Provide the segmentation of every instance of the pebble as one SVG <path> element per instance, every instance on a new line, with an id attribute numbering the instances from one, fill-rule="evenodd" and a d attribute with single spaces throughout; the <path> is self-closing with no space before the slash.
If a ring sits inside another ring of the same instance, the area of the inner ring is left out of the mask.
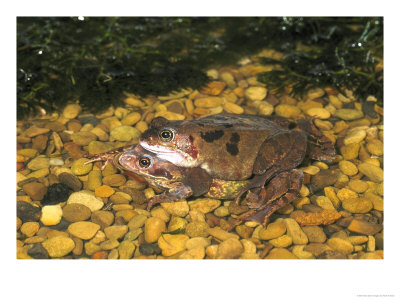
<path id="1" fill-rule="evenodd" d="M 364 130 L 353 130 L 347 134 L 344 139 L 344 144 L 347 145 L 354 143 L 359 143 L 364 140 L 364 139 L 366 136 L 366 131 Z"/>
<path id="2" fill-rule="evenodd" d="M 326 236 L 322 228 L 318 226 L 305 226 L 301 229 L 304 231 L 308 238 L 308 241 L 311 243 L 324 243 L 326 240 Z"/>
<path id="3" fill-rule="evenodd" d="M 117 187 L 121 186 L 125 184 L 126 180 L 125 176 L 124 176 L 120 174 L 111 174 L 113 175 L 108 175 L 103 177 L 102 181 L 104 185 L 113 186 L 113 187 Z"/>
<path id="4" fill-rule="evenodd" d="M 356 159 L 358 156 L 360 148 L 360 144 L 358 143 L 354 143 L 346 145 L 345 145 L 339 148 L 342 155 L 345 160 L 349 160 Z"/>
<path id="5" fill-rule="evenodd" d="M 92 169 L 93 166 L 92 163 L 87 164 L 83 164 L 89 160 L 86 158 L 81 158 L 79 159 L 74 161 L 71 167 L 71 169 L 74 175 L 85 175 L 89 173 Z"/>
<path id="6" fill-rule="evenodd" d="M 91 214 L 91 210 L 86 206 L 82 204 L 78 203 L 71 203 L 73 204 L 68 204 L 63 207 L 63 217 L 68 221 L 74 223 L 72 222 L 84 221 L 90 218 Z"/>
<path id="7" fill-rule="evenodd" d="M 147 218 L 148 218 L 147 216 L 142 214 L 138 214 L 131 219 L 128 224 L 129 231 L 132 231 L 143 226 L 144 225 Z"/>
<path id="8" fill-rule="evenodd" d="M 37 222 L 26 222 L 25 224 L 24 222 L 20 228 L 21 233 L 22 233 L 27 237 L 31 237 L 35 235 L 38 231 L 40 227 L 39 223 Z"/>
<path id="9" fill-rule="evenodd" d="M 348 200 L 351 199 L 358 197 L 357 193 L 351 190 L 346 188 L 341 188 L 337 193 L 337 197 L 342 201 Z"/>
<path id="10" fill-rule="evenodd" d="M 299 115 L 301 112 L 300 108 L 297 107 L 297 106 L 285 104 L 280 104 L 275 107 L 275 111 L 276 115 L 290 119 L 291 118 L 293 118 Z"/>
<path id="11" fill-rule="evenodd" d="M 245 97 L 249 100 L 254 101 L 258 101 L 262 100 L 266 97 L 267 93 L 267 89 L 263 87 L 253 86 L 248 88 L 247 88 L 244 93 L 245 93 Z"/>
<path id="12" fill-rule="evenodd" d="M 161 206 L 171 215 L 177 216 L 180 217 L 185 217 L 189 212 L 189 206 L 187 201 L 186 200 L 182 200 L 182 201 L 171 202 L 165 203 L 161 203 Z"/>
<path id="13" fill-rule="evenodd" d="M 94 190 L 102 185 L 102 175 L 100 170 L 91 170 L 88 175 L 87 188 L 92 191 L 96 191 Z"/>
<path id="14" fill-rule="evenodd" d="M 111 150 L 115 148 L 112 145 L 108 144 L 98 141 L 91 141 L 87 147 L 89 154 L 96 154 L 110 151 Z"/>
<path id="15" fill-rule="evenodd" d="M 299 258 L 285 248 L 275 248 L 271 250 L 265 258 L 266 259 L 297 259 Z"/>
<path id="16" fill-rule="evenodd" d="M 22 222 L 34 221 L 38 221 L 40 219 L 41 209 L 41 208 L 24 201 L 17 201 L 17 217 L 22 220 Z"/>
<path id="17" fill-rule="evenodd" d="M 214 214 L 215 216 L 220 217 L 224 217 L 229 215 L 229 209 L 225 206 L 221 206 L 216 209 L 215 208 Z"/>
<path id="18" fill-rule="evenodd" d="M 373 207 L 372 203 L 369 199 L 365 198 L 353 198 L 342 201 L 342 207 L 346 210 L 352 213 L 366 213 L 370 211 Z"/>
<path id="19" fill-rule="evenodd" d="M 354 232 L 367 235 L 373 235 L 381 231 L 383 227 L 382 224 L 378 224 L 368 223 L 370 222 L 354 219 L 350 222 L 350 223 L 347 229 L 353 232 Z"/>
<path id="20" fill-rule="evenodd" d="M 33 125 L 24 132 L 24 135 L 31 138 L 36 136 L 48 133 L 51 130 L 47 128 L 41 128 L 34 125 Z"/>
<path id="21" fill-rule="evenodd" d="M 31 173 L 26 176 L 28 178 L 33 178 L 31 177 L 40 178 L 45 177 L 49 175 L 49 169 L 47 168 L 43 168 L 45 169 L 42 169 L 35 171 Z"/>
<path id="22" fill-rule="evenodd" d="M 77 176 L 74 175 L 66 172 L 63 172 L 58 175 L 58 177 L 59 181 L 67 186 L 71 189 L 76 192 L 81 190 L 82 186 L 82 183 Z"/>
<path id="23" fill-rule="evenodd" d="M 139 250 L 142 255 L 157 255 L 161 254 L 161 250 L 158 244 L 142 244 L 139 246 Z"/>
<path id="24" fill-rule="evenodd" d="M 270 115 L 272 114 L 274 110 L 274 106 L 267 102 L 264 102 L 264 101 L 260 103 L 258 107 L 259 113 L 262 115 Z"/>
<path id="25" fill-rule="evenodd" d="M 383 202 L 383 198 L 373 193 L 369 192 L 368 192 L 364 194 L 364 197 L 372 202 L 373 206 L 374 209 L 379 211 L 383 212 L 383 207 L 384 209 Z"/>
<path id="26" fill-rule="evenodd" d="M 70 190 L 69 189 L 65 184 L 61 183 L 56 183 L 49 186 L 46 193 L 41 201 L 42 205 L 52 205 L 59 204 L 59 203 L 67 201 L 69 194 Z"/>
<path id="27" fill-rule="evenodd" d="M 367 163 L 362 163 L 358 165 L 358 167 L 359 171 L 369 178 L 370 180 L 374 182 L 379 183 L 383 181 L 383 171 L 381 168 L 371 164 Z"/>
<path id="28" fill-rule="evenodd" d="M 69 233 L 74 236 L 83 240 L 88 240 L 94 237 L 97 232 L 100 228 L 100 225 L 87 221 L 79 221 L 69 225 L 68 230 Z"/>
<path id="29" fill-rule="evenodd" d="M 166 232 L 166 226 L 165 222 L 161 219 L 157 217 L 151 217 L 147 219 L 146 219 L 145 223 L 144 232 L 145 241 L 150 244 L 156 242 L 160 237 L 162 232 Z M 160 248 L 162 248 L 160 244 Z"/>
<path id="30" fill-rule="evenodd" d="M 325 196 L 328 197 L 331 202 L 335 208 L 335 209 L 339 208 L 340 204 L 340 200 L 337 196 L 335 191 L 334 188 L 330 187 L 325 187 L 324 190 Z"/>
<path id="31" fill-rule="evenodd" d="M 33 158 L 27 165 L 27 167 L 31 170 L 36 171 L 44 168 L 48 168 L 50 165 L 49 161 L 50 162 L 49 158 L 41 156 L 40 156 Z"/>
<path id="32" fill-rule="evenodd" d="M 199 248 L 194 248 L 186 251 L 179 256 L 179 259 L 203 259 L 205 256 L 205 248 L 203 247 L 197 247 Z"/>
<path id="33" fill-rule="evenodd" d="M 298 223 L 294 220 L 290 218 L 287 218 L 283 220 L 283 221 L 286 226 L 287 231 L 287 235 L 288 235 L 293 238 L 292 239 L 294 244 L 306 244 L 308 243 L 308 239 L 306 234 L 302 231 Z"/>
<path id="34" fill-rule="evenodd" d="M 326 252 L 327 251 L 331 250 L 331 248 L 325 244 L 319 243 L 310 243 L 304 247 L 304 250 L 311 253 L 315 256 L 319 256 Z"/>
<path id="35" fill-rule="evenodd" d="M 221 201 L 220 200 L 204 198 L 203 199 L 199 199 L 192 201 L 191 201 L 188 203 L 190 208 L 190 210 L 197 210 L 205 214 L 211 212 L 221 205 Z"/>
<path id="36" fill-rule="evenodd" d="M 172 232 L 175 231 L 185 231 L 188 221 L 185 219 L 180 217 L 174 216 L 172 216 L 170 221 L 168 225 L 168 231 Z"/>
<path id="37" fill-rule="evenodd" d="M 168 214 L 164 208 L 160 207 L 155 207 L 157 208 L 152 209 L 150 213 L 152 217 L 157 217 L 161 219 L 165 222 L 167 223 L 170 219 L 170 215 Z"/>
<path id="38" fill-rule="evenodd" d="M 332 237 L 334 238 L 330 238 L 327 242 L 327 245 L 331 247 L 333 249 L 346 255 L 352 253 L 354 248 L 352 244 L 348 241 L 340 238 Z"/>
<path id="39" fill-rule="evenodd" d="M 85 146 L 89 145 L 89 143 L 96 140 L 97 138 L 97 137 L 94 133 L 87 131 L 81 131 L 73 133 L 70 135 L 72 142 L 80 146 Z"/>
<path id="40" fill-rule="evenodd" d="M 189 237 L 185 235 L 181 234 L 174 235 L 168 234 L 163 234 L 158 240 L 158 245 L 162 251 L 162 255 L 168 257 L 176 254 L 186 249 L 185 248 L 186 243 L 189 239 Z"/>
<path id="41" fill-rule="evenodd" d="M 241 242 L 237 239 L 233 238 L 229 238 L 220 243 L 218 247 L 216 258 L 219 259 L 234 259 L 240 257 L 244 250 L 244 248 Z"/>
<path id="42" fill-rule="evenodd" d="M 277 247 L 275 248 L 281 247 L 285 248 L 291 245 L 292 243 L 292 239 L 290 236 L 286 235 L 281 235 L 283 236 L 269 240 L 269 243 L 275 247 Z"/>
<path id="43" fill-rule="evenodd" d="M 100 246 L 97 244 L 91 241 L 88 242 L 84 244 L 85 252 L 86 254 L 90 256 L 97 252 L 101 250 Z"/>
<path id="44" fill-rule="evenodd" d="M 314 175 L 316 175 L 320 170 L 321 169 L 316 166 L 312 166 L 312 165 L 302 168 L 302 171 L 307 174 Z"/>
<path id="45" fill-rule="evenodd" d="M 188 236 L 192 238 L 195 237 L 206 237 L 210 234 L 208 232 L 209 226 L 206 222 L 202 221 L 194 221 L 187 224 L 185 231 L 185 232 Z"/>
<path id="46" fill-rule="evenodd" d="M 204 108 L 214 108 L 219 106 L 223 104 L 224 100 L 223 98 L 217 97 L 205 97 L 203 98 L 199 98 L 194 101 L 194 105 L 197 107 Z"/>
<path id="47" fill-rule="evenodd" d="M 250 227 L 246 225 L 239 225 L 235 227 L 235 231 L 237 232 L 239 236 L 245 239 L 246 239 L 250 238 L 253 232 L 253 228 Z M 247 222 L 246 223 L 247 225 Z M 258 223 L 257 224 L 258 226 Z"/>
<path id="48" fill-rule="evenodd" d="M 321 119 L 326 119 L 330 118 L 331 115 L 329 111 L 323 108 L 314 107 L 307 110 L 307 114 L 310 116 L 315 117 Z"/>
<path id="49" fill-rule="evenodd" d="M 192 249 L 201 247 L 204 248 L 210 245 L 211 243 L 212 242 L 208 239 L 203 237 L 195 237 L 186 241 L 185 247 L 189 250 Z"/>
<path id="50" fill-rule="evenodd" d="M 39 153 L 43 152 L 46 148 L 47 147 L 48 137 L 45 135 L 39 135 L 32 139 L 32 148 L 37 149 Z"/>
<path id="51" fill-rule="evenodd" d="M 221 81 L 213 81 L 211 82 L 210 82 L 205 86 L 201 89 L 201 93 L 217 96 L 215 95 L 218 95 L 225 89 L 226 85 L 226 83 Z"/>
<path id="52" fill-rule="evenodd" d="M 93 193 L 88 191 L 81 191 L 79 192 L 75 192 L 70 195 L 67 202 L 68 204 L 77 203 L 78 203 L 82 204 L 86 206 L 93 212 L 101 209 L 104 205 L 103 201 L 102 201 L 95 197 Z"/>
<path id="53" fill-rule="evenodd" d="M 239 114 L 243 114 L 244 110 L 241 106 L 238 105 L 231 102 L 227 102 L 223 104 L 223 106 L 224 110 L 229 113 Z"/>
<path id="54" fill-rule="evenodd" d="M 366 148 L 369 153 L 373 155 L 380 156 L 384 155 L 383 154 L 383 145 L 382 141 L 381 141 L 377 139 L 372 139 L 366 144 Z"/>
<path id="55" fill-rule="evenodd" d="M 72 119 L 76 118 L 81 111 L 82 109 L 80 105 L 78 104 L 69 104 L 64 108 L 62 113 L 64 117 L 68 119 Z"/>
<path id="56" fill-rule="evenodd" d="M 303 245 L 297 245 L 293 247 L 292 252 L 292 253 L 300 259 L 315 259 L 315 257 L 311 252 L 307 251 L 306 251 L 303 249 L 307 246 Z"/>
<path id="57" fill-rule="evenodd" d="M 104 232 L 108 239 L 112 240 L 113 239 L 117 240 L 122 238 L 128 231 L 128 226 L 126 225 L 115 225 L 111 226 L 104 228 Z"/>
<path id="58" fill-rule="evenodd" d="M 28 250 L 28 255 L 35 259 L 48 259 L 49 257 L 49 255 L 46 250 L 42 245 L 41 243 L 34 243 Z"/>
<path id="59" fill-rule="evenodd" d="M 352 176 L 356 175 L 358 172 L 357 166 L 353 163 L 349 161 L 345 160 L 339 162 L 339 167 L 340 169 L 345 175 Z"/>
<path id="60" fill-rule="evenodd" d="M 121 121 L 122 125 L 132 126 L 133 125 L 140 121 L 141 117 L 141 114 L 137 112 L 132 112 L 124 117 Z"/>
<path id="61" fill-rule="evenodd" d="M 338 179 L 340 172 L 337 170 L 328 169 L 326 170 L 321 170 L 315 175 L 311 177 L 311 184 L 310 189 L 314 192 L 318 191 L 324 188 L 324 187 L 333 185 Z"/>
<path id="62" fill-rule="evenodd" d="M 129 194 L 122 192 L 117 192 L 111 196 L 110 199 L 112 203 L 117 204 L 128 204 L 132 199 L 132 198 Z"/>
<path id="63" fill-rule="evenodd" d="M 286 231 L 286 227 L 284 222 L 280 221 L 276 221 L 276 222 L 268 224 L 266 228 L 265 229 L 261 229 L 258 234 L 260 239 L 265 240 L 269 240 L 277 238 L 283 235 Z"/>
<path id="64" fill-rule="evenodd" d="M 98 127 L 96 127 L 92 129 L 91 128 L 90 132 L 96 135 L 99 140 L 105 142 L 109 140 L 109 135 L 102 129 Z M 88 144 L 90 145 L 97 141 L 93 141 Z M 95 150 L 98 151 L 98 149 Z"/>
<path id="65" fill-rule="evenodd" d="M 103 242 L 99 245 L 102 250 L 111 250 L 116 248 L 121 244 L 115 239 L 110 239 Z"/>
<path id="66" fill-rule="evenodd" d="M 212 236 L 219 240 L 223 240 L 222 241 L 232 238 L 239 239 L 239 236 L 233 233 L 230 233 L 224 230 L 217 226 L 216 227 L 210 228 L 208 229 L 208 233 Z"/>
<path id="67" fill-rule="evenodd" d="M 46 250 L 50 257 L 55 258 L 63 257 L 64 256 L 68 254 L 74 249 L 75 245 L 74 241 L 71 238 L 63 236 L 57 236 L 48 239 L 43 242 L 42 241 L 42 245 Z"/>
<path id="68" fill-rule="evenodd" d="M 130 141 L 136 139 L 140 136 L 141 133 L 137 128 L 125 125 L 121 125 L 114 128 L 110 131 L 110 134 L 115 140 L 120 141 Z"/>
<path id="69" fill-rule="evenodd" d="M 337 109 L 334 115 L 339 118 L 347 121 L 359 119 L 363 117 L 364 116 L 363 112 L 355 109 L 341 108 L 343 109 Z"/>
<path id="70" fill-rule="evenodd" d="M 107 185 L 103 185 L 101 186 L 96 188 L 95 191 L 95 196 L 100 197 L 109 197 L 115 193 L 115 190 L 109 186 Z"/>
<path id="71" fill-rule="evenodd" d="M 367 242 L 368 241 L 368 237 L 366 236 L 351 236 L 347 238 L 349 239 L 348 240 L 354 245 L 359 245 Z"/>
<path id="72" fill-rule="evenodd" d="M 63 213 L 62 208 L 58 205 L 50 205 L 42 207 L 42 213 L 40 219 L 40 220 L 44 225 L 49 226 L 59 224 L 61 220 Z"/>
<path id="73" fill-rule="evenodd" d="M 31 200 L 37 201 L 41 201 L 44 197 L 47 191 L 47 187 L 43 184 L 38 182 L 32 182 L 24 184 L 22 188 L 25 193 L 33 199 Z"/>
<path id="74" fill-rule="evenodd" d="M 64 160 L 59 158 L 50 158 L 49 163 L 50 166 L 60 166 L 64 165 Z"/>
<path id="75" fill-rule="evenodd" d="M 335 210 L 335 208 L 329 198 L 324 196 L 317 196 L 316 203 L 317 205 L 323 209 L 328 210 Z"/>

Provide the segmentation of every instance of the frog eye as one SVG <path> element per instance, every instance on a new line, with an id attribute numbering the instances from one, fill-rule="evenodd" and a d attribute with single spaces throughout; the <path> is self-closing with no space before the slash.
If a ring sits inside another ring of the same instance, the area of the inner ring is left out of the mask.
<path id="1" fill-rule="evenodd" d="M 140 157 L 138 161 L 140 166 L 140 167 L 145 168 L 149 168 L 151 166 L 151 162 L 150 158 L 146 157 L 141 157 L 141 159 Z"/>
<path id="2" fill-rule="evenodd" d="M 173 139 L 174 135 L 172 131 L 168 129 L 163 129 L 165 130 L 160 131 L 159 136 L 161 140 L 165 142 L 169 142 Z"/>

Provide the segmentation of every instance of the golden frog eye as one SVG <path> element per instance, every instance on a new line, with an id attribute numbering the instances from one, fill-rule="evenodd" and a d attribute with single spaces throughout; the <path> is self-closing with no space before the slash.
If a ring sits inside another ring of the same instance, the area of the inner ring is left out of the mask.
<path id="1" fill-rule="evenodd" d="M 151 164 L 151 160 L 147 157 L 142 157 L 139 159 L 139 163 L 140 167 L 145 168 L 149 168 Z"/>
<path id="2" fill-rule="evenodd" d="M 166 142 L 170 142 L 173 138 L 173 136 L 174 136 L 172 131 L 168 129 L 163 129 L 165 130 L 160 131 L 159 136 L 162 141 Z"/>

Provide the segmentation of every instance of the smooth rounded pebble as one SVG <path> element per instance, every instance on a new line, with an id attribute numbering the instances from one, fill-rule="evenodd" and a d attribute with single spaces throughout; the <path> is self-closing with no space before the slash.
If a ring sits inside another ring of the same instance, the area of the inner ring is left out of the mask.
<path id="1" fill-rule="evenodd" d="M 281 221 L 276 221 L 276 222 L 268 224 L 266 228 L 265 229 L 261 229 L 258 234 L 260 239 L 265 240 L 269 240 L 280 237 L 281 236 L 286 233 L 286 228 L 285 224 Z"/>
<path id="2" fill-rule="evenodd" d="M 329 246 L 335 250 L 340 252 L 346 255 L 352 253 L 354 248 L 352 244 L 348 241 L 340 238 L 338 238 L 332 237 L 334 238 L 330 238 L 327 242 L 328 246 Z"/>
<path id="3" fill-rule="evenodd" d="M 92 222 L 84 221 L 81 221 L 70 224 L 68 228 L 68 232 L 72 235 L 76 237 L 84 240 L 88 240 L 94 237 L 97 232 L 100 228 L 100 225 L 96 224 Z"/>
<path id="4" fill-rule="evenodd" d="M 58 205 L 50 205 L 42 207 L 42 212 L 40 220 L 43 224 L 47 226 L 55 225 L 59 223 L 60 223 L 63 213 L 62 208 Z"/>
<path id="5" fill-rule="evenodd" d="M 344 144 L 347 145 L 353 143 L 359 143 L 364 140 L 364 139 L 366 136 L 366 131 L 364 130 L 354 130 L 349 133 L 349 135 L 348 133 L 344 139 Z"/>
<path id="6" fill-rule="evenodd" d="M 365 175 L 372 181 L 378 183 L 382 182 L 383 180 L 383 175 L 384 177 L 383 171 L 381 168 L 371 164 L 367 163 L 362 163 L 358 165 L 358 167 L 359 171 Z"/>
<path id="7" fill-rule="evenodd" d="M 285 248 L 273 248 L 265 258 L 266 259 L 297 259 L 299 258 Z"/>
<path id="8" fill-rule="evenodd" d="M 237 258 L 243 253 L 244 249 L 244 248 L 241 242 L 237 239 L 233 238 L 229 238 L 219 244 L 216 258 L 219 259 L 232 259 Z"/>
<path id="9" fill-rule="evenodd" d="M 104 228 L 104 232 L 108 239 L 113 239 L 117 240 L 122 238 L 128 231 L 128 226 L 126 225 L 114 225 L 112 226 L 111 226 Z"/>
<path id="10" fill-rule="evenodd" d="M 247 88 L 245 91 L 245 97 L 250 100 L 253 101 L 258 101 L 262 100 L 266 97 L 267 93 L 267 89 L 263 87 L 252 86 L 252 87 Z"/>
<path id="11" fill-rule="evenodd" d="M 78 104 L 68 104 L 64 109 L 62 114 L 63 114 L 64 117 L 68 119 L 73 119 L 78 116 L 82 109 L 80 105 Z"/>
<path id="12" fill-rule="evenodd" d="M 275 107 L 275 111 L 277 115 L 282 117 L 289 118 L 293 118 L 299 115 L 301 112 L 300 108 L 297 107 L 297 106 L 285 104 L 280 104 Z"/>
<path id="13" fill-rule="evenodd" d="M 71 169 L 74 175 L 78 175 L 78 176 L 87 174 L 91 171 L 93 166 L 92 163 L 86 164 L 83 164 L 89 160 L 86 158 L 81 158 L 73 162 Z"/>
<path id="14" fill-rule="evenodd" d="M 74 249 L 75 245 L 74 241 L 71 238 L 63 236 L 56 236 L 51 238 L 50 238 L 41 243 L 43 244 L 42 245 L 46 250 L 50 257 L 55 258 L 63 257 L 64 256 L 68 254 Z"/>
<path id="15" fill-rule="evenodd" d="M 189 237 L 185 235 L 181 234 L 174 235 L 168 234 L 163 234 L 158 240 L 158 245 L 162 251 L 162 255 L 167 257 L 176 254 L 181 251 L 185 250 L 185 246 L 188 239 L 189 241 Z"/>
<path id="16" fill-rule="evenodd" d="M 101 186 L 96 188 L 95 191 L 95 196 L 100 197 L 109 197 L 115 193 L 115 190 L 109 186 L 107 185 L 103 185 Z"/>
<path id="17" fill-rule="evenodd" d="M 346 108 L 342 109 L 337 109 L 334 115 L 339 118 L 347 121 L 359 119 L 363 117 L 364 116 L 363 112 L 355 109 L 349 109 Z"/>
<path id="18" fill-rule="evenodd" d="M 67 201 L 68 204 L 77 203 L 78 203 L 82 204 L 86 206 L 93 212 L 101 209 L 104 205 L 103 201 L 102 201 L 95 197 L 93 193 L 88 191 L 81 191 L 79 192 L 75 192 L 71 194 Z"/>
<path id="19" fill-rule="evenodd" d="M 20 229 L 21 233 L 23 233 L 25 236 L 30 237 L 34 236 L 38 231 L 40 227 L 40 226 L 38 222 L 25 222 L 27 223 L 23 223 Z"/>
<path id="20" fill-rule="evenodd" d="M 373 204 L 369 199 L 365 198 L 352 198 L 344 201 L 342 201 L 342 207 L 346 210 L 352 213 L 366 213 L 370 211 L 373 207 Z"/>
<path id="21" fill-rule="evenodd" d="M 189 212 L 189 206 L 186 200 L 182 200 L 184 201 L 171 202 L 167 203 L 161 203 L 161 205 L 169 214 L 180 217 L 185 217 Z"/>
<path id="22" fill-rule="evenodd" d="M 63 210 L 63 216 L 67 221 L 72 222 L 84 221 L 90 218 L 91 214 L 91 210 L 86 206 L 82 204 L 78 203 L 72 203 L 64 206 L 62 210 Z"/>
<path id="23" fill-rule="evenodd" d="M 199 199 L 192 201 L 191 201 L 188 203 L 190 208 L 190 210 L 197 210 L 205 214 L 211 212 L 221 205 L 221 201 L 220 200 L 204 198 L 203 199 Z"/>
<path id="24" fill-rule="evenodd" d="M 161 233 L 166 231 L 166 226 L 165 222 L 161 219 L 157 217 L 149 217 L 145 222 L 145 226 L 144 231 L 145 235 L 144 235 L 146 243 L 153 243 L 157 241 L 161 235 Z"/>
<path id="25" fill-rule="evenodd" d="M 110 135 L 115 139 L 119 141 L 129 141 L 135 139 L 139 137 L 141 133 L 137 128 L 125 125 L 121 125 L 114 128 L 110 131 Z"/>
<path id="26" fill-rule="evenodd" d="M 27 167 L 31 170 L 36 171 L 44 168 L 48 168 L 50 165 L 50 159 L 46 157 L 40 156 L 38 156 L 31 160 L 27 165 Z"/>
<path id="27" fill-rule="evenodd" d="M 345 160 L 339 162 L 339 167 L 340 169 L 345 175 L 352 176 L 356 175 L 358 172 L 357 166 L 353 163 L 349 161 Z"/>
<path id="28" fill-rule="evenodd" d="M 308 240 L 307 236 L 302 230 L 299 225 L 295 220 L 290 218 L 287 218 L 282 221 L 285 223 L 287 230 L 287 235 L 288 235 L 293 238 L 292 239 L 294 244 L 307 244 Z"/>
<path id="29" fill-rule="evenodd" d="M 331 114 L 330 113 L 327 109 L 315 107 L 307 110 L 307 114 L 310 116 L 315 117 L 321 119 L 326 119 L 330 118 Z"/>

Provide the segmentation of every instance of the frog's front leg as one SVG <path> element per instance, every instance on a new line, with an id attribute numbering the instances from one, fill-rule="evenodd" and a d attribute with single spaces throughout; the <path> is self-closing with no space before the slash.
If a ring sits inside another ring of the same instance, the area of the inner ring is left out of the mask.
<path id="1" fill-rule="evenodd" d="M 252 201 L 248 201 L 248 206 L 254 210 L 235 220 L 231 227 L 232 228 L 239 222 L 245 220 L 255 220 L 263 224 L 264 228 L 270 215 L 280 208 L 288 204 L 296 198 L 301 188 L 303 180 L 303 172 L 297 168 L 292 170 L 283 172 L 279 174 L 270 181 L 267 186 L 259 191 L 259 198 L 255 201 L 254 193 L 250 190 L 251 199 Z"/>
<path id="2" fill-rule="evenodd" d="M 160 194 L 153 196 L 149 201 L 146 209 L 149 211 L 152 207 L 153 206 L 158 203 L 169 202 L 173 202 L 181 200 L 190 197 L 193 193 L 192 188 L 184 184 L 181 182 L 176 182 L 171 184 L 170 183 L 169 189 L 166 191 Z"/>
<path id="3" fill-rule="evenodd" d="M 268 180 L 270 180 L 274 175 L 284 171 L 292 169 L 298 166 L 303 161 L 307 147 L 307 135 L 301 131 L 283 131 L 272 136 L 265 140 L 261 146 L 255 161 L 253 168 L 254 177 L 249 181 L 248 185 L 243 188 L 235 198 L 235 202 L 239 204 L 241 196 L 248 190 L 256 188 L 262 188 Z"/>

